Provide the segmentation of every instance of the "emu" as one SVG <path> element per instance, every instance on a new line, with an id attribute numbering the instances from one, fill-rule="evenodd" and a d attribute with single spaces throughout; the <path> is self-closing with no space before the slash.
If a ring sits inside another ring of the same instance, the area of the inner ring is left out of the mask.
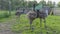
<path id="1" fill-rule="evenodd" d="M 47 14 L 49 13 L 46 13 L 46 10 L 49 11 L 47 7 L 48 6 L 46 6 L 39 10 L 35 10 L 35 5 L 33 5 L 33 10 L 28 12 L 27 15 L 28 18 L 30 22 L 30 28 L 33 32 L 32 23 L 36 18 L 39 18 L 40 20 L 40 24 L 41 34 L 42 34 L 42 27 L 41 29 L 42 25 L 42 20 L 44 20 L 44 25 L 46 30 L 47 26 L 46 28 L 46 19 L 48 15 Z"/>
<path id="2" fill-rule="evenodd" d="M 21 16 L 21 14 L 24 14 L 25 9 L 22 9 L 18 8 L 15 14 L 17 18 Z"/>
<path id="3" fill-rule="evenodd" d="M 27 14 L 27 16 L 30 22 L 30 28 L 33 32 L 32 23 L 36 18 L 39 18 L 40 20 L 40 28 L 42 32 L 42 27 L 41 29 L 42 24 L 42 20 L 44 20 L 44 25 L 46 30 L 46 19 L 49 13 L 46 13 L 46 10 L 49 11 L 47 6 L 46 6 L 39 10 L 35 10 L 35 3 L 33 6 L 33 10 L 30 10 Z M 15 15 L 18 16 L 19 16 L 24 13 L 20 11 L 17 11 Z M 41 32 L 41 34 L 42 34 L 42 33 Z"/>

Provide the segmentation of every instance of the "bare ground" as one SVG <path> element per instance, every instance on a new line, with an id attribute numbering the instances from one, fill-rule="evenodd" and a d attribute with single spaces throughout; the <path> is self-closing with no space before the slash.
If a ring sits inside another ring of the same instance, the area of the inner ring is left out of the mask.
<path id="1" fill-rule="evenodd" d="M 11 24 L 12 26 L 15 22 L 16 24 L 16 19 L 10 19 L 12 20 L 2 23 L 0 23 L 0 34 L 16 34 L 16 33 L 11 31 Z"/>

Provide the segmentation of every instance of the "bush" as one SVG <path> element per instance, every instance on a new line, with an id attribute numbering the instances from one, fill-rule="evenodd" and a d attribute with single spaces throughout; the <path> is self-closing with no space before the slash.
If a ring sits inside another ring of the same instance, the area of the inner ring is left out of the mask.
<path id="1" fill-rule="evenodd" d="M 0 19 L 9 17 L 8 13 L 2 13 L 4 14 L 0 14 Z"/>

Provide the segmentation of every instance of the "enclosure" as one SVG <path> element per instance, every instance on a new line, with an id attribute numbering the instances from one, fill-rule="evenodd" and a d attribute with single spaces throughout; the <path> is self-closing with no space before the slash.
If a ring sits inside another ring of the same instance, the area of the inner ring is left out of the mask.
<path id="1" fill-rule="evenodd" d="M 58 7 L 54 8 L 53 7 L 53 11 L 54 15 L 58 15 L 59 17 L 60 13 L 60 8 L 56 8 Z"/>
<path id="2" fill-rule="evenodd" d="M 37 7 L 39 4 L 43 4 L 50 7 L 50 8 L 53 8 L 53 9 L 51 9 L 51 11 L 49 12 L 49 15 L 46 17 L 46 25 L 47 27 L 46 28 L 47 28 L 47 30 L 44 28 L 44 22 L 42 22 L 42 34 L 60 34 L 60 13 L 59 12 L 60 11 L 60 7 L 59 7 L 60 5 L 58 5 L 59 8 L 55 8 L 56 6 L 55 6 L 55 2 L 52 2 L 48 0 L 48 2 L 45 1 L 45 0 L 41 0 L 40 2 L 36 2 L 39 1 L 39 0 L 36 1 L 37 0 L 29 1 L 29 0 L 0 0 L 0 34 L 40 34 L 41 33 L 41 29 L 40 29 L 40 18 L 37 18 L 33 21 L 32 26 L 33 27 L 33 31 L 31 31 L 31 29 L 30 29 L 30 23 L 29 23 L 29 19 L 28 20 L 27 13 L 30 11 L 33 10 L 33 4 L 35 3 Z M 17 12 L 21 12 L 21 15 L 19 15 L 19 17 L 15 15 Z M 53 15 L 51 15 L 53 11 L 54 14 Z M 53 9 L 55 9 L 53 10 Z M 55 14 L 57 14 L 55 15 Z M 59 15 L 58 15 L 59 14 Z"/>

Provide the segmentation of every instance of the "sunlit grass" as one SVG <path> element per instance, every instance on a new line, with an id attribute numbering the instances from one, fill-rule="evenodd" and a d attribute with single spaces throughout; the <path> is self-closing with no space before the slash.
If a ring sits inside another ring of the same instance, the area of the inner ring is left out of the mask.
<path id="1" fill-rule="evenodd" d="M 27 16 L 23 14 L 23 16 L 22 14 L 20 18 L 15 18 L 17 19 L 16 22 L 17 23 L 15 23 L 11 26 L 11 30 L 16 33 L 27 34 L 40 34 L 40 19 L 38 18 L 33 21 L 32 26 L 34 29 L 33 33 L 32 31 L 31 33 L 29 21 L 27 17 L 25 17 Z M 57 31 L 57 33 L 55 34 L 59 34 L 60 32 L 60 16 L 53 16 L 49 15 L 46 19 L 46 24 L 49 31 L 49 34 L 53 34 L 53 31 Z M 1 21 L 2 23 L 12 19 L 14 19 L 15 15 L 14 16 L 15 12 L 13 12 L 15 11 L 11 12 L 12 13 L 10 17 L 8 18 L 0 19 L 0 23 Z M 45 33 L 47 32 L 44 27 L 44 22 L 42 22 L 42 30 L 43 34 L 47 34 Z M 4 12 L 0 13 L 1 14 L 6 13 L 3 11 Z"/>
<path id="2" fill-rule="evenodd" d="M 20 24 L 18 21 L 16 25 L 15 23 L 12 27 L 12 31 L 17 32 L 19 32 L 23 34 L 40 34 L 40 22 L 39 18 L 35 19 L 32 24 L 33 28 L 34 28 L 34 32 L 31 32 L 30 28 L 29 19 L 28 21 L 27 17 L 22 17 L 26 15 L 21 15 L 19 22 L 20 20 Z M 60 16 L 48 16 L 46 19 L 46 24 L 50 31 L 49 32 L 51 34 L 54 32 L 52 31 L 57 31 L 58 34 L 60 31 L 59 27 L 60 29 Z M 42 23 L 42 30 L 43 34 L 46 34 L 47 31 L 44 29 L 44 23 Z M 50 30 L 50 29 L 51 29 L 52 30 Z"/>

